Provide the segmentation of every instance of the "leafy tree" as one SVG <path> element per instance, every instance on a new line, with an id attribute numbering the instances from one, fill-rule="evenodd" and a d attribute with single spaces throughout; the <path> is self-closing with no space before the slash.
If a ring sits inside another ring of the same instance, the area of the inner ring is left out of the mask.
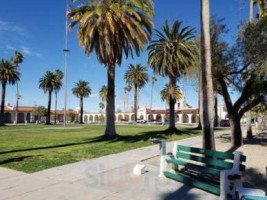
<path id="1" fill-rule="evenodd" d="M 178 100 L 182 98 L 183 96 L 183 94 L 177 85 L 176 88 L 175 86 L 174 93 L 172 93 L 172 88 L 169 84 L 165 84 L 164 88 L 160 91 L 162 92 L 160 92 L 162 101 L 164 101 L 169 102 L 170 98 L 171 95 L 173 99 Z"/>
<path id="2" fill-rule="evenodd" d="M 267 42 L 267 18 L 263 18 L 257 23 L 253 23 L 245 24 L 241 29 L 236 43 L 233 48 L 229 48 L 226 42 L 219 40 L 217 41 L 218 45 L 214 46 L 222 48 L 218 51 L 222 59 L 225 63 L 219 66 L 215 66 L 216 68 L 215 78 L 218 82 L 220 86 L 219 88 L 219 93 L 223 96 L 228 113 L 230 121 L 232 136 L 232 143 L 234 146 L 238 146 L 242 145 L 242 133 L 240 123 L 240 121 L 244 114 L 262 102 L 266 102 L 267 87 L 266 70 L 266 58 L 267 54 L 266 50 Z M 236 102 L 232 102 L 229 90 L 229 88 L 234 89 L 240 93 L 240 95 Z"/>
<path id="3" fill-rule="evenodd" d="M 47 114 L 47 109 L 43 106 L 40 106 L 36 107 L 33 111 L 33 115 L 37 117 L 38 121 L 40 121 L 40 117 L 48 115 Z"/>
<path id="4" fill-rule="evenodd" d="M 64 73 L 60 70 L 58 68 L 55 72 L 57 80 L 58 84 L 57 82 L 54 92 L 55 92 L 55 109 L 54 122 L 56 125 L 57 117 L 57 104 L 58 94 L 63 84 L 62 82 L 64 77 Z"/>
<path id="5" fill-rule="evenodd" d="M 135 121 L 137 118 L 137 111 L 138 107 L 137 103 L 138 99 L 137 98 L 139 90 L 145 86 L 145 85 L 148 81 L 148 77 L 147 68 L 142 66 L 143 65 L 139 64 L 134 65 L 130 64 L 124 76 L 125 81 L 129 84 L 129 85 L 134 87 L 134 113 Z"/>
<path id="6" fill-rule="evenodd" d="M 0 62 L 0 82 L 2 86 L 1 103 L 0 122 L 0 126 L 3 125 L 4 125 L 4 110 L 5 102 L 6 88 L 7 84 L 9 84 L 13 85 L 20 80 L 20 74 L 18 71 L 16 66 L 11 62 L 7 60 L 2 59 Z"/>
<path id="7" fill-rule="evenodd" d="M 83 99 L 87 97 L 91 94 L 91 89 L 89 85 L 89 82 L 81 80 L 79 80 L 75 85 L 73 89 L 72 90 L 73 94 L 80 99 L 80 122 L 78 123 L 83 124 Z"/>
<path id="8" fill-rule="evenodd" d="M 152 0 L 90 0 L 92 1 L 87 1 L 74 9 L 67 17 L 73 22 L 70 25 L 71 30 L 76 24 L 79 24 L 78 31 L 78 39 L 81 46 L 84 47 L 86 53 L 90 56 L 94 52 L 95 52 L 100 63 L 104 64 L 107 67 L 108 73 L 108 90 L 106 110 L 107 120 L 106 124 L 105 137 L 112 138 L 116 136 L 115 123 L 115 65 L 121 65 L 123 56 L 124 54 L 126 58 L 133 55 L 134 51 L 139 56 L 140 53 L 149 39 L 152 31 L 153 23 L 150 18 L 154 15 Z"/>
<path id="9" fill-rule="evenodd" d="M 23 62 L 24 58 L 24 57 L 19 51 L 15 51 L 15 53 L 11 60 L 12 60 L 12 62 L 17 69 L 22 62 Z M 18 80 L 16 83 L 17 90 L 16 99 L 15 119 L 15 123 L 17 124 L 18 118 L 18 112 L 19 100 L 21 97 L 20 93 L 19 95 L 19 91 Z"/>
<path id="10" fill-rule="evenodd" d="M 45 92 L 43 93 L 48 93 L 48 105 L 47 109 L 46 124 L 49 125 L 52 123 L 50 121 L 51 109 L 52 93 L 58 88 L 60 83 L 58 82 L 58 78 L 56 74 L 50 71 L 46 71 L 45 75 L 40 78 L 39 83 L 39 88 L 40 88 Z"/>
<path id="11" fill-rule="evenodd" d="M 173 130 L 177 128 L 175 128 L 175 115 L 174 111 L 176 102 L 173 98 L 177 80 L 182 74 L 186 72 L 186 69 L 192 65 L 196 52 L 195 45 L 193 40 L 195 37 L 195 29 L 191 27 L 182 27 L 182 22 L 176 20 L 171 27 L 169 25 L 167 21 L 166 22 L 162 29 L 162 32 L 156 30 L 155 40 L 153 40 L 147 49 L 148 51 L 148 64 L 153 70 L 156 75 L 160 75 L 164 77 L 169 77 L 170 81 L 169 84 L 172 88 L 172 94 L 169 99 L 169 106 L 170 120 L 169 129 Z"/>

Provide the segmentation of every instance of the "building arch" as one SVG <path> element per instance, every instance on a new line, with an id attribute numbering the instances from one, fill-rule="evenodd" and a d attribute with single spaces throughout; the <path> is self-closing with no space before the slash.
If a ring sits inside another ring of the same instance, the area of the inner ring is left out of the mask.
<path id="1" fill-rule="evenodd" d="M 131 121 L 134 121 L 134 117 L 135 119 L 134 115 L 135 114 L 131 115 Z"/>
<path id="2" fill-rule="evenodd" d="M 5 112 L 4 119 L 4 123 L 11 123 L 11 113 L 7 112 L 6 114 Z"/>
<path id="3" fill-rule="evenodd" d="M 189 116 L 187 114 L 183 114 L 182 118 L 182 120 L 183 118 L 182 123 L 189 123 Z"/>
<path id="4" fill-rule="evenodd" d="M 175 117 L 175 122 L 179 122 L 180 118 L 178 114 L 176 114 Z"/>
<path id="5" fill-rule="evenodd" d="M 144 120 L 144 116 L 142 115 L 140 115 L 140 119 L 143 120 Z"/>
<path id="6" fill-rule="evenodd" d="M 31 122 L 31 115 L 32 114 L 28 113 L 26 115 L 26 120 L 28 123 Z"/>
<path id="7" fill-rule="evenodd" d="M 89 121 L 91 121 L 92 122 L 94 118 L 93 115 L 90 115 L 89 117 Z"/>
<path id="8" fill-rule="evenodd" d="M 104 122 L 105 120 L 105 116 L 104 115 L 100 115 L 99 117 L 99 121 Z"/>
<path id="9" fill-rule="evenodd" d="M 24 117 L 24 113 L 18 113 L 18 123 L 24 123 L 25 121 Z"/>
<path id="10" fill-rule="evenodd" d="M 122 121 L 123 117 L 120 113 L 118 116 L 118 121 Z"/>
<path id="11" fill-rule="evenodd" d="M 86 114 L 84 117 L 84 123 L 88 123 L 88 116 Z"/>
<path id="12" fill-rule="evenodd" d="M 159 114 L 157 114 L 156 119 L 157 122 L 161 122 L 162 120 L 162 116 Z"/>
<path id="13" fill-rule="evenodd" d="M 98 122 L 99 120 L 99 119 L 98 115 L 95 115 L 95 121 Z"/>
<path id="14" fill-rule="evenodd" d="M 130 118 L 128 114 L 126 114 L 125 117 L 125 121 L 129 121 L 130 119 Z"/>

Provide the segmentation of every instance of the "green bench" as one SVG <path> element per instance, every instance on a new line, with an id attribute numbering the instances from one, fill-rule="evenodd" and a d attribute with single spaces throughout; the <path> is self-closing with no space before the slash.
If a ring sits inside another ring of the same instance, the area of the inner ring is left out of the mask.
<path id="1" fill-rule="evenodd" d="M 220 199 L 225 199 L 229 198 L 234 197 L 235 193 L 235 188 L 241 185 L 241 176 L 245 169 L 245 165 L 242 163 L 245 162 L 246 158 L 241 152 L 232 153 L 209 150 L 192 147 L 184 146 L 175 144 L 173 151 L 173 156 L 165 156 L 161 158 L 161 174 L 164 174 L 164 176 L 180 182 L 182 182 L 188 185 L 196 187 L 220 196 Z M 168 171 L 167 167 L 170 163 L 173 167 L 172 169 Z"/>

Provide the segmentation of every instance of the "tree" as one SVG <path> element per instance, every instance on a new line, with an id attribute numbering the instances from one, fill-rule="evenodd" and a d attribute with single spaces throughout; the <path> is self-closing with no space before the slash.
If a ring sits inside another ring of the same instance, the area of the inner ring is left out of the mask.
<path id="1" fill-rule="evenodd" d="M 99 103 L 99 107 L 101 111 L 102 114 L 102 110 L 105 108 L 105 104 L 102 102 Z"/>
<path id="2" fill-rule="evenodd" d="M 81 46 L 84 47 L 86 53 L 90 56 L 94 52 L 95 52 L 100 63 L 104 64 L 107 68 L 108 92 L 107 98 L 106 113 L 107 117 L 105 135 L 108 138 L 112 138 L 116 136 L 115 123 L 115 65 L 121 65 L 122 61 L 123 55 L 127 58 L 135 52 L 138 57 L 146 44 L 146 43 L 150 38 L 152 31 L 153 23 L 150 18 L 154 15 L 152 0 L 91 0 L 77 7 L 68 14 L 68 18 L 72 21 L 70 25 L 71 30 L 76 24 L 79 24 L 78 31 L 78 39 Z"/>
<path id="3" fill-rule="evenodd" d="M 137 109 L 138 111 L 137 99 L 138 91 L 145 86 L 145 85 L 148 81 L 148 77 L 147 68 L 139 64 L 134 65 L 130 64 L 124 76 L 125 81 L 129 84 L 129 85 L 134 87 L 134 113 L 135 121 L 137 118 Z"/>
<path id="4" fill-rule="evenodd" d="M 165 84 L 164 88 L 160 91 L 162 92 L 160 92 L 162 101 L 170 102 L 169 101 L 170 97 L 172 95 L 174 96 L 172 98 L 176 100 L 178 100 L 182 98 L 183 97 L 183 93 L 181 91 L 178 87 L 178 86 L 175 87 L 173 95 L 172 92 L 172 88 L 169 84 Z"/>
<path id="5" fill-rule="evenodd" d="M 201 122 L 203 129 L 203 148 L 208 149 L 215 149 L 214 128 L 214 102 L 213 79 L 212 72 L 211 51 L 210 28 L 210 11 L 209 0 L 201 0 L 201 64 L 200 87 L 200 104 L 201 104 L 200 108 Z"/>
<path id="6" fill-rule="evenodd" d="M 1 103 L 0 122 L 0 126 L 3 125 L 4 125 L 4 110 L 5 102 L 6 88 L 7 84 L 9 84 L 13 85 L 20 80 L 20 74 L 18 71 L 16 66 L 11 62 L 7 60 L 2 59 L 0 63 L 0 81 L 2 86 Z"/>
<path id="7" fill-rule="evenodd" d="M 105 102 L 105 103 L 107 107 L 107 101 L 108 91 L 108 87 L 105 85 L 103 85 L 100 90 L 99 92 L 99 96 L 101 99 L 101 100 Z"/>
<path id="8" fill-rule="evenodd" d="M 40 117 L 42 116 L 46 116 L 47 114 L 47 109 L 43 106 L 40 106 L 36 107 L 33 111 L 33 115 L 36 116 L 37 116 L 37 120 L 40 121 Z"/>
<path id="9" fill-rule="evenodd" d="M 58 78 L 56 74 L 50 71 L 46 71 L 45 75 L 40 78 L 39 83 L 39 88 L 43 89 L 44 93 L 47 93 L 48 91 L 48 105 L 47 110 L 46 123 L 47 125 L 51 125 L 50 119 L 51 111 L 51 110 L 52 92 L 56 90 L 55 89 L 59 87 L 59 85 Z"/>
<path id="10" fill-rule="evenodd" d="M 126 94 L 126 110 L 128 113 L 129 109 L 129 94 L 132 89 L 131 85 L 128 84 L 124 89 L 124 90 Z"/>
<path id="11" fill-rule="evenodd" d="M 241 28 L 235 45 L 231 48 L 229 48 L 226 42 L 219 41 L 215 48 L 219 47 L 222 49 L 216 52 L 220 52 L 221 59 L 224 60 L 225 64 L 219 66 L 215 66 L 216 69 L 215 78 L 220 85 L 220 93 L 223 96 L 228 113 L 231 127 L 232 137 L 232 146 L 242 146 L 242 132 L 240 124 L 240 121 L 244 114 L 259 104 L 266 101 L 267 87 L 267 80 L 266 58 L 267 54 L 266 50 L 267 40 L 267 17 L 260 20 L 256 23 L 246 23 Z M 233 103 L 228 87 L 229 88 L 236 90 L 240 95 L 238 99 Z"/>
<path id="12" fill-rule="evenodd" d="M 83 99 L 87 97 L 91 94 L 91 89 L 89 85 L 89 82 L 81 80 L 79 80 L 75 85 L 73 89 L 72 90 L 73 94 L 80 99 L 80 122 L 78 123 L 83 124 Z"/>
<path id="13" fill-rule="evenodd" d="M 267 16 L 267 1 L 265 0 L 251 0 L 251 4 L 250 8 L 251 6 L 251 10 L 252 12 L 250 13 L 253 13 L 252 9 L 256 3 L 258 7 L 258 12 L 257 17 L 259 18 Z"/>
<path id="14" fill-rule="evenodd" d="M 55 74 L 57 79 L 57 83 L 54 91 L 55 93 L 55 109 L 54 122 L 56 125 L 57 119 L 57 104 L 58 94 L 63 84 L 62 81 L 64 77 L 64 73 L 60 70 L 58 68 L 55 72 Z"/>
<path id="15" fill-rule="evenodd" d="M 153 100 L 153 94 L 154 86 L 157 81 L 157 79 L 154 75 L 151 79 L 151 95 L 150 110 L 150 121 L 152 121 L 152 116 L 153 118 L 152 114 L 152 110 Z"/>
<path id="16" fill-rule="evenodd" d="M 156 30 L 156 37 L 147 48 L 148 52 L 148 64 L 153 70 L 156 75 L 160 75 L 164 77 L 169 77 L 169 84 L 172 88 L 172 93 L 169 99 L 169 109 L 170 117 L 169 130 L 176 130 L 175 123 L 175 105 L 176 101 L 173 98 L 177 80 L 182 74 L 186 72 L 186 69 L 192 65 L 196 52 L 195 44 L 193 40 L 195 37 L 195 29 L 189 26 L 182 27 L 182 22 L 176 20 L 170 28 L 169 23 L 166 21 L 162 32 Z"/>
<path id="17" fill-rule="evenodd" d="M 23 62 L 24 58 L 22 54 L 18 51 L 15 51 L 15 53 L 12 59 L 12 61 L 15 67 L 17 68 L 19 67 L 19 63 L 20 64 Z M 18 82 L 16 82 L 16 87 L 17 91 L 16 98 L 16 104 L 15 117 L 15 121 L 16 125 L 18 121 L 18 112 L 19 100 L 21 97 L 21 95 L 19 93 L 19 89 Z"/>

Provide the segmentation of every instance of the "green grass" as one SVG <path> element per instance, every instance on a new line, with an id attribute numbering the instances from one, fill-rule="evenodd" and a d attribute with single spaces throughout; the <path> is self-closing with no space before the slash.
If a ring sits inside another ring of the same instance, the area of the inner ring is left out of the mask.
<path id="1" fill-rule="evenodd" d="M 0 127 L 0 166 L 9 168 L 29 173 L 66 164 L 80 161 L 85 159 L 89 159 L 133 149 L 150 145 L 149 139 L 152 137 L 157 137 L 164 138 L 168 141 L 172 141 L 194 136 L 199 135 L 201 131 L 185 129 L 178 133 L 171 133 L 164 131 L 167 127 L 165 126 L 117 126 L 117 131 L 120 136 L 115 139 L 107 141 L 101 137 L 105 128 L 103 125 L 72 125 L 72 127 L 82 127 L 82 129 L 69 129 L 65 130 L 61 129 L 47 129 L 61 126 L 28 125 L 30 126 L 10 126 Z"/>

